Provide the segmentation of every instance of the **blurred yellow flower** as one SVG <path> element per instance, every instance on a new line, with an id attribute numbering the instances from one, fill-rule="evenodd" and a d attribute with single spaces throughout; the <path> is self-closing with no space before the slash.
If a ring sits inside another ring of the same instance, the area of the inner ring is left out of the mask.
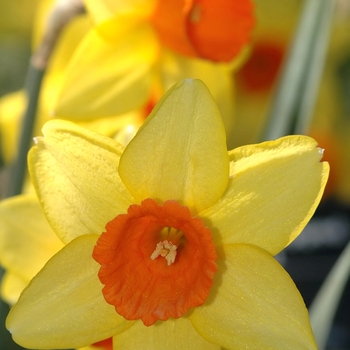
<path id="1" fill-rule="evenodd" d="M 63 82 L 63 77 L 66 66 L 76 47 L 83 37 L 92 26 L 86 16 L 79 16 L 72 21 L 65 29 L 59 39 L 51 58 L 43 80 L 36 116 L 33 135 L 39 135 L 41 131 L 42 125 L 53 117 L 53 110 L 59 92 Z M 6 95 L 0 98 L 0 130 L 1 134 L 0 143 L 0 147 L 1 155 L 5 163 L 10 163 L 16 156 L 19 138 L 23 121 L 23 117 L 27 103 L 26 94 L 25 90 L 21 90 Z M 78 124 L 111 137 L 113 137 L 127 126 L 132 125 L 139 128 L 145 118 L 144 111 L 136 111 L 135 109 L 122 115 L 116 116 L 112 115 L 106 116 L 100 116 L 94 120 L 90 118 L 80 118 L 80 120 L 75 120 Z M 53 3 L 53 0 L 41 0 L 37 9 L 37 13 L 34 30 L 33 40 L 35 48 L 40 41 L 44 30 L 43 23 L 46 23 L 48 14 Z M 70 119 L 69 115 L 66 119 Z"/>
<path id="2" fill-rule="evenodd" d="M 231 61 L 248 43 L 253 24 L 253 10 L 250 0 L 234 1 L 231 5 L 226 1 L 216 5 L 214 13 L 211 2 L 186 1 L 160 2 L 149 0 L 139 2 L 131 1 L 124 3 L 86 1 L 86 6 L 94 21 L 94 27 L 87 16 L 79 16 L 70 22 L 61 35 L 49 62 L 41 89 L 34 134 L 39 134 L 43 124 L 54 116 L 83 123 L 84 126 L 110 136 L 128 124 L 139 126 L 162 94 L 180 79 L 190 77 L 201 78 L 209 87 L 222 113 L 227 133 L 231 129 L 233 122 L 234 89 L 230 69 L 232 63 L 220 63 L 229 59 L 214 56 L 225 52 Z M 17 140 L 26 103 L 25 91 L 19 91 L 0 100 L 0 129 L 3 136 L 0 144 L 3 158 L 7 162 L 12 161 L 16 153 Z M 33 34 L 33 48 L 37 47 L 42 38 L 51 8 L 54 4 L 54 0 L 40 0 L 38 5 Z M 177 44 L 176 51 L 186 54 L 191 44 L 192 50 L 187 57 L 165 48 Z M 193 22 L 194 12 L 201 18 Z M 222 25 L 227 29 L 222 34 Z M 186 45 L 187 49 L 177 47 Z M 165 28 L 165 24 L 173 24 Z M 91 119 L 99 119 L 93 123 Z M 221 45 L 220 51 L 216 45 Z M 173 10 L 177 13 L 176 19 Z M 119 119 L 121 113 L 124 117 Z"/>
<path id="3" fill-rule="evenodd" d="M 60 348 L 85 346 L 113 336 L 113 347 L 127 349 L 222 349 L 248 348 L 253 349 L 316 349 L 304 303 L 292 280 L 273 257 L 297 237 L 313 214 L 321 198 L 329 172 L 328 164 L 320 161 L 322 153 L 313 139 L 302 136 L 292 136 L 256 145 L 246 146 L 227 152 L 224 129 L 219 111 L 205 85 L 197 80 L 187 80 L 177 84 L 164 96 L 131 142 L 125 147 L 113 140 L 68 122 L 56 120 L 47 123 L 29 157 L 31 175 L 40 201 L 53 229 L 66 246 L 53 256 L 26 288 L 8 316 L 7 326 L 16 341 L 23 346 L 38 348 Z"/>
<path id="4" fill-rule="evenodd" d="M 175 83 L 186 78 L 198 78 L 204 81 L 213 95 L 222 113 L 227 132 L 232 125 L 234 88 L 231 76 L 232 61 L 240 60 L 242 49 L 248 44 L 254 22 L 253 7 L 250 0 L 220 0 L 220 2 L 183 0 L 171 1 L 162 1 L 150 0 L 119 2 L 104 0 L 98 2 L 86 0 L 85 5 L 95 24 L 84 38 L 75 52 L 66 70 L 65 81 L 55 109 L 55 115 L 60 118 L 72 117 L 76 119 L 91 118 L 120 114 L 136 108 L 142 108 L 150 102 L 153 106 L 163 94 Z"/>
<path id="5" fill-rule="evenodd" d="M 21 90 L 16 92 L 8 94 L 0 98 L 0 132 L 1 130 L 0 146 L 1 156 L 5 163 L 7 164 L 14 160 L 17 154 L 18 144 L 18 140 L 20 136 L 23 119 L 27 101 L 25 91 Z M 82 120 L 76 121 L 77 124 L 108 136 L 124 140 L 123 144 L 128 143 L 126 138 L 130 134 L 142 124 L 144 120 L 144 114 L 140 111 L 131 111 L 122 115 L 98 118 L 94 120 Z M 43 88 L 42 93 L 41 102 L 39 106 L 33 134 L 40 135 L 43 124 L 51 118 L 49 111 L 49 106 L 52 101 L 52 97 L 51 82 Z M 123 138 L 120 133 L 124 134 Z"/>
<path id="6" fill-rule="evenodd" d="M 52 229 L 46 220 L 38 201 L 36 195 L 23 195 L 1 201 L 0 206 L 0 233 L 1 237 L 0 242 L 0 264 L 6 270 L 5 275 L 1 282 L 1 297 L 11 305 L 15 303 L 23 289 L 50 258 L 64 246 Z M 26 218 L 24 224 L 18 217 Z"/>

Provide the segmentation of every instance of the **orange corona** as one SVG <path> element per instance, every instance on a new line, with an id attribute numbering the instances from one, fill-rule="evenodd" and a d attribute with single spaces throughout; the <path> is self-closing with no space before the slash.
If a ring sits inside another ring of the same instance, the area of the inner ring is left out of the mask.
<path id="1" fill-rule="evenodd" d="M 245 45 L 249 42 L 252 29 L 254 24 L 253 6 L 251 0 L 218 0 L 214 1 L 210 0 L 159 0 L 152 17 L 152 22 L 162 43 L 169 48 L 181 54 L 192 57 L 198 57 L 220 62 L 229 62 L 235 58 Z"/>
<path id="2" fill-rule="evenodd" d="M 146 326 L 150 326 L 158 320 L 166 320 L 171 317 L 178 318 L 182 316 L 191 308 L 202 305 L 208 296 L 216 270 L 216 253 L 210 231 L 199 217 L 192 217 L 189 209 L 175 201 L 166 201 L 161 205 L 152 199 L 146 199 L 139 205 L 130 205 L 127 214 L 121 214 L 107 224 L 106 229 L 97 242 L 93 254 L 94 259 L 101 264 L 99 277 L 104 286 L 102 291 L 107 302 L 115 306 L 116 311 L 125 318 L 129 320 L 141 319 Z"/>

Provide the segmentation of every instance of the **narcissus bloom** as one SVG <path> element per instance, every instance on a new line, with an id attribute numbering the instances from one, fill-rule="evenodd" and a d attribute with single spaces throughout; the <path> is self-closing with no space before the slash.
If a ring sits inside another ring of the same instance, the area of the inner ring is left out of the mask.
<path id="1" fill-rule="evenodd" d="M 251 0 L 222 0 L 218 1 L 188 0 L 136 0 L 120 2 L 106 0 L 96 1 L 84 0 L 86 7 L 93 20 L 94 27 L 84 38 L 70 61 L 55 111 L 57 117 L 64 118 L 73 116 L 77 119 L 98 117 L 123 113 L 146 105 L 150 101 L 155 102 L 177 81 L 187 78 L 199 78 L 205 82 L 218 104 L 227 124 L 232 120 L 233 110 L 233 84 L 231 76 L 233 61 L 239 61 L 240 54 L 249 42 L 254 23 L 253 6 Z M 86 99 L 92 102 L 87 104 Z"/>
<path id="2" fill-rule="evenodd" d="M 160 101 L 132 141 L 125 148 L 113 140 L 65 121 L 54 120 L 47 123 L 29 156 L 30 171 L 42 206 L 55 232 L 67 245 L 51 258 L 45 266 L 33 279 L 9 314 L 6 325 L 21 346 L 37 348 L 62 348 L 84 346 L 112 336 L 114 348 L 129 349 L 241 349 L 316 349 L 304 303 L 292 280 L 273 257 L 298 236 L 314 212 L 320 200 L 328 175 L 328 164 L 320 161 L 322 153 L 313 139 L 302 136 L 292 136 L 269 142 L 242 147 L 227 153 L 224 129 L 219 111 L 205 85 L 200 81 L 186 80 L 173 87 Z"/>

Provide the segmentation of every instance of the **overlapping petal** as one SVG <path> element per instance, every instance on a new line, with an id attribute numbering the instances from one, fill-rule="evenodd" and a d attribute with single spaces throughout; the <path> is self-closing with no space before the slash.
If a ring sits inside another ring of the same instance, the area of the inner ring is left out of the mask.
<path id="1" fill-rule="evenodd" d="M 114 307 L 106 303 L 101 292 L 102 286 L 97 276 L 100 265 L 92 259 L 91 253 L 99 235 L 85 235 L 77 238 L 57 253 L 46 265 L 32 281 L 22 294 L 18 302 L 11 310 L 7 319 L 7 326 L 16 342 L 21 345 L 28 348 L 59 348 L 82 347 L 107 338 L 125 330 L 133 324 L 127 321 L 116 313 Z"/>
<path id="2" fill-rule="evenodd" d="M 144 114 L 140 111 L 133 111 L 119 116 L 107 117 L 102 117 L 97 119 L 86 121 L 77 121 L 76 124 L 83 127 L 113 138 L 116 134 L 124 132 L 126 128 L 132 126 L 136 129 L 142 124 L 144 120 Z M 123 145 L 128 144 L 126 143 L 119 142 Z"/>
<path id="3" fill-rule="evenodd" d="M 44 215 L 36 197 L 31 195 L 21 195 L 23 196 L 13 197 L 2 201 L 0 205 L 0 230 L 1 234 L 0 245 L 0 262 L 3 267 L 8 270 L 29 282 L 34 276 L 54 254 L 62 248 L 63 244 L 58 238 L 49 225 Z"/>
<path id="4" fill-rule="evenodd" d="M 177 350 L 190 349 L 213 350 L 220 350 L 221 346 L 209 342 L 202 338 L 193 327 L 189 319 L 184 317 L 174 320 L 174 319 L 163 322 L 159 321 L 151 327 L 144 326 L 142 322 L 138 321 L 133 327 L 126 332 L 119 334 L 113 338 L 113 343 L 114 349 L 133 350 L 135 349 L 140 350 L 161 350 L 166 349 Z"/>
<path id="5" fill-rule="evenodd" d="M 194 210 L 203 210 L 217 201 L 221 196 L 226 187 L 228 179 L 228 158 L 225 139 L 225 132 L 219 110 L 205 85 L 200 80 L 186 80 L 179 83 L 167 92 L 147 119 L 136 136 L 129 144 L 122 155 L 119 168 L 120 175 L 130 192 L 139 200 L 147 198 L 155 198 L 163 201 L 171 199 L 177 200 Z"/>
<path id="6" fill-rule="evenodd" d="M 200 215 L 209 219 L 208 225 L 213 228 L 216 244 L 247 243 L 259 246 L 274 255 L 278 253 L 298 236 L 313 214 L 320 200 L 328 177 L 329 167 L 328 163 L 320 161 L 322 153 L 313 139 L 305 136 L 288 136 L 278 140 L 249 146 L 240 147 L 230 152 L 231 164 L 231 177 L 226 192 L 217 203 Z"/>
<path id="7" fill-rule="evenodd" d="M 54 50 L 50 57 L 49 63 L 45 73 L 40 95 L 39 109 L 36 120 L 39 125 L 33 134 L 36 135 L 40 132 L 41 126 L 48 120 L 51 115 L 64 79 L 64 71 L 79 43 L 92 27 L 91 20 L 86 16 L 82 15 L 74 18 L 66 25 L 64 30 L 59 36 L 54 48 Z M 52 13 L 54 7 L 59 5 L 51 0 L 40 0 L 33 29 L 33 45 L 36 49 L 43 39 L 43 35 L 47 29 L 47 19 Z"/>
<path id="8" fill-rule="evenodd" d="M 156 36 L 149 24 L 145 23 L 138 25 L 126 33 L 120 30 L 118 39 L 111 41 L 105 41 L 98 33 L 98 27 L 90 31 L 81 43 L 71 60 L 66 72 L 66 79 L 61 91 L 55 111 L 55 116 L 73 119 L 91 119 L 99 117 L 117 115 L 138 108 L 146 102 L 150 94 L 154 73 L 154 65 L 159 49 Z"/>
<path id="9" fill-rule="evenodd" d="M 10 305 L 12 305 L 16 303 L 20 295 L 24 288 L 28 285 L 29 281 L 29 280 L 26 279 L 21 277 L 16 274 L 9 271 L 5 271 L 3 275 L 1 280 L 0 293 L 2 299 Z"/>
<path id="10" fill-rule="evenodd" d="M 306 309 L 303 301 L 292 280 L 282 267 L 266 252 L 254 246 L 237 244 L 225 246 L 224 258 L 218 261 L 219 269 L 212 292 L 207 301 L 203 306 L 196 308 L 190 316 L 192 322 L 197 331 L 210 341 L 220 344 L 225 348 L 234 349 L 286 349 L 316 349 L 317 347 L 313 338 Z"/>
<path id="11" fill-rule="evenodd" d="M 4 96 L 0 99 L 0 127 L 1 133 L 0 144 L 1 156 L 3 160 L 7 163 L 14 160 L 16 156 L 17 152 L 16 148 L 20 130 L 19 126 L 21 121 L 21 117 L 27 100 L 24 92 L 25 91 L 21 90 Z"/>
<path id="12" fill-rule="evenodd" d="M 124 149 L 120 144 L 109 138 L 93 132 L 66 121 L 52 120 L 45 125 L 43 129 L 44 137 L 37 138 L 37 145 L 31 149 L 29 156 L 29 167 L 33 183 L 48 219 L 56 233 L 65 244 L 77 236 L 89 233 L 99 234 L 103 232 L 106 223 L 121 213 L 125 213 L 128 207 L 135 201 L 125 187 L 118 174 L 118 165 L 120 156 Z"/>

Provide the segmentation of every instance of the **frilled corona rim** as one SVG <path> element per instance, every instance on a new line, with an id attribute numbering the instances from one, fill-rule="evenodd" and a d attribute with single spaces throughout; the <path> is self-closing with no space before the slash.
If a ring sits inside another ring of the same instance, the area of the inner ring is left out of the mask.
<path id="1" fill-rule="evenodd" d="M 126 319 L 131 320 L 141 319 L 146 326 L 150 326 L 158 320 L 166 320 L 170 317 L 178 318 L 184 315 L 189 309 L 203 304 L 208 296 L 216 269 L 216 253 L 212 240 L 211 232 L 198 217 L 192 217 L 189 209 L 172 200 L 167 201 L 160 205 L 154 199 L 146 199 L 139 205 L 134 204 L 129 207 L 127 214 L 119 215 L 107 224 L 106 231 L 100 237 L 93 252 L 93 258 L 101 264 L 99 275 L 100 280 L 104 284 L 103 293 L 107 302 L 115 306 L 116 311 Z"/>

